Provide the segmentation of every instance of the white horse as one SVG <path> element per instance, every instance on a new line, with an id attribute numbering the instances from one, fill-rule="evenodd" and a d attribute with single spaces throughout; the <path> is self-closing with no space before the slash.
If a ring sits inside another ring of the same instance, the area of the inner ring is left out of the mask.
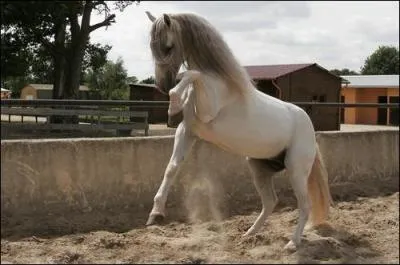
<path id="1" fill-rule="evenodd" d="M 202 139 L 230 152 L 247 157 L 254 183 L 262 202 L 262 210 L 255 222 L 243 236 L 248 236 L 257 232 L 274 209 L 277 199 L 273 184 L 273 176 L 276 172 L 286 169 L 293 189 L 298 202 L 299 214 L 298 224 L 290 241 L 286 244 L 285 249 L 295 250 L 299 243 L 310 212 L 312 225 L 318 225 L 326 222 L 331 200 L 327 176 L 317 144 L 313 125 L 309 117 L 303 109 L 265 94 L 256 89 L 246 71 L 241 67 L 222 37 L 212 25 L 203 18 L 193 14 L 184 14 L 164 15 L 157 19 L 147 11 L 148 18 L 153 22 L 151 32 L 151 49 L 156 65 L 155 75 L 157 87 L 170 94 L 170 106 L 167 114 L 171 116 L 183 110 L 183 119 L 176 131 L 173 152 L 166 170 L 161 184 L 154 198 L 154 204 L 146 225 L 152 225 L 165 216 L 165 206 L 169 190 L 184 160 L 188 155 L 196 139 Z M 182 74 L 181 81 L 175 86 L 175 78 L 183 63 L 188 70 Z"/>

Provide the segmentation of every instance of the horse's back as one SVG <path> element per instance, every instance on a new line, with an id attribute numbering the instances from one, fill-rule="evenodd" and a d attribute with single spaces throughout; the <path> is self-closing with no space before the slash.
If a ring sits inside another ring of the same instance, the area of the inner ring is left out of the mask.
<path id="1" fill-rule="evenodd" d="M 311 119 L 304 109 L 292 103 L 283 101 L 269 95 L 263 93 L 257 90 L 255 94 L 261 105 L 273 112 L 275 112 L 270 115 L 266 114 L 266 118 L 273 119 L 274 117 L 282 120 L 283 121 L 291 121 L 290 124 L 295 130 L 302 129 L 308 131 L 312 130 L 314 132 L 313 125 Z"/>

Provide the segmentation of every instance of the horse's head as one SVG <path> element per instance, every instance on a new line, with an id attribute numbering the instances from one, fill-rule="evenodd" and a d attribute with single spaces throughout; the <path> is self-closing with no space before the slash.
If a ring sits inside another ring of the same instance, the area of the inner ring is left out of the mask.
<path id="1" fill-rule="evenodd" d="M 161 17 L 157 19 L 147 11 L 145 12 L 153 24 L 151 30 L 151 41 L 150 45 L 153 57 L 155 61 L 155 79 L 157 87 L 164 92 L 167 92 L 175 86 L 176 82 L 176 76 L 184 60 L 183 54 L 180 43 L 179 26 L 169 15 L 165 14 Z"/>

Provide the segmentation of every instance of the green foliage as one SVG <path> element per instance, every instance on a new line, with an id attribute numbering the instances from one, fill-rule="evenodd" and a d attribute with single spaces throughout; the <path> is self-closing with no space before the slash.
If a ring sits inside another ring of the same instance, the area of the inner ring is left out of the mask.
<path id="1" fill-rule="evenodd" d="M 127 71 L 123 65 L 123 60 L 119 57 L 115 63 L 111 61 L 107 61 L 105 65 L 99 68 L 94 71 L 90 69 L 86 76 L 86 81 L 89 88 L 92 91 L 101 99 L 108 100 L 125 100 L 129 99 L 129 91 Z"/>
<path id="2" fill-rule="evenodd" d="M 366 75 L 384 75 L 399 74 L 399 66 L 400 62 L 399 57 L 399 48 L 392 46 L 379 46 L 365 61 L 364 65 L 361 69 L 361 74 Z"/>
<path id="3" fill-rule="evenodd" d="M 337 75 L 337 76 L 346 75 L 358 75 L 360 74 L 352 70 L 347 69 L 349 68 L 344 68 L 340 70 L 338 69 L 334 69 L 330 70 L 331 73 Z"/>
<path id="4" fill-rule="evenodd" d="M 39 83 L 52 83 L 57 84 L 58 95 L 65 98 L 74 98 L 77 93 L 80 81 L 87 70 L 95 71 L 103 66 L 106 62 L 107 54 L 112 46 L 89 43 L 89 34 L 100 27 L 107 27 L 115 23 L 115 14 L 110 13 L 115 10 L 122 11 L 135 1 L 102 1 L 0 1 L 2 18 L 1 31 L 1 77 L 4 83 L 8 83 L 3 80 L 19 79 L 20 80 L 32 78 Z M 105 18 L 102 22 L 95 24 L 90 24 L 90 19 L 92 12 L 96 11 L 100 14 L 104 14 Z"/>
<path id="5" fill-rule="evenodd" d="M 149 77 L 141 81 L 140 82 L 140 83 L 145 84 L 155 84 L 155 78 L 152 76 Z"/>
<path id="6" fill-rule="evenodd" d="M 88 43 L 87 45 L 86 52 L 83 59 L 83 70 L 82 72 L 88 71 L 89 69 L 96 70 L 103 66 L 107 61 L 107 56 L 112 47 L 109 45 L 102 45 L 98 43 L 94 44 Z"/>
<path id="7" fill-rule="evenodd" d="M 2 70 L 1 74 L 2 78 L 7 77 L 28 75 L 29 68 L 34 57 L 39 57 L 45 53 L 42 51 L 48 49 L 47 54 L 51 54 L 47 46 L 44 46 L 45 42 L 47 45 L 53 34 L 52 21 L 58 19 L 61 14 L 66 12 L 64 5 L 57 2 L 13 1 L 1 1 L 2 14 L 1 35 L 1 66 Z M 40 61 L 48 60 L 42 58 Z"/>
<path id="8" fill-rule="evenodd" d="M 127 83 L 130 84 L 134 84 L 138 82 L 138 80 L 136 76 L 131 76 L 127 78 Z"/>
<path id="9" fill-rule="evenodd" d="M 54 64 L 51 56 L 42 45 L 35 52 L 31 54 L 32 59 L 28 65 L 30 65 L 29 69 L 28 74 L 31 78 L 33 83 L 53 84 L 54 80 L 53 71 L 50 70 L 54 68 Z"/>
<path id="10" fill-rule="evenodd" d="M 1 36 L 1 76 L 2 80 L 8 76 L 24 76 L 28 74 L 29 67 L 29 63 L 32 58 L 32 54 L 29 47 L 25 46 L 20 36 L 17 34 L 14 35 L 9 32 L 4 32 L 4 34 L 2 29 Z"/>

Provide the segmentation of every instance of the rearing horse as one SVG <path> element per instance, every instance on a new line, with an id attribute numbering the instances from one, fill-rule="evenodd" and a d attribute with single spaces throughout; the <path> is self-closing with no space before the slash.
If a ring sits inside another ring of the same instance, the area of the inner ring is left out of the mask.
<path id="1" fill-rule="evenodd" d="M 218 31 L 205 19 L 193 14 L 182 14 L 164 15 L 157 19 L 148 12 L 146 12 L 152 22 L 150 47 L 156 64 L 155 75 L 156 83 L 159 88 L 170 95 L 170 103 L 168 114 L 171 116 L 183 110 L 183 120 L 176 129 L 173 151 L 161 184 L 154 198 L 154 204 L 146 225 L 154 224 L 158 218 L 165 216 L 165 206 L 169 190 L 185 158 L 191 150 L 194 143 L 199 138 L 230 152 L 247 157 L 253 180 L 262 202 L 262 210 L 255 222 L 248 230 L 244 236 L 256 233 L 277 204 L 277 198 L 273 184 L 273 175 L 277 172 L 285 169 L 298 202 L 299 214 L 298 224 L 290 241 L 286 244 L 285 249 L 296 249 L 300 242 L 305 225 L 311 212 L 310 220 L 314 226 L 326 222 L 330 205 L 332 201 L 329 189 L 327 175 L 318 147 L 312 122 L 304 110 L 291 103 L 285 102 L 265 94 L 256 89 L 247 73 L 236 59 Z M 177 74 L 183 63 L 188 70 L 182 74 L 181 81 L 174 87 Z"/>

